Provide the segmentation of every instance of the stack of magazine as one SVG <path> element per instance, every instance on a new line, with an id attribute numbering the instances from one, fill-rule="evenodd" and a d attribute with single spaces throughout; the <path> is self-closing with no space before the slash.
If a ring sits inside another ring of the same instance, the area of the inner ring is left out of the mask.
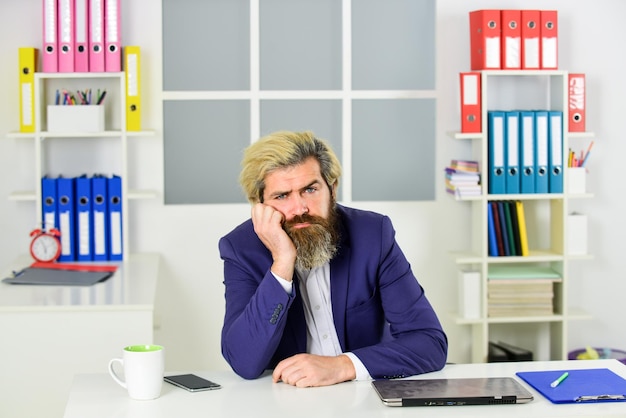
<path id="1" fill-rule="evenodd" d="M 461 198 L 469 196 L 480 196 L 482 192 L 480 181 L 479 165 L 477 161 L 463 160 L 452 160 L 450 166 L 445 168 L 446 176 L 446 192 L 458 198 Z"/>

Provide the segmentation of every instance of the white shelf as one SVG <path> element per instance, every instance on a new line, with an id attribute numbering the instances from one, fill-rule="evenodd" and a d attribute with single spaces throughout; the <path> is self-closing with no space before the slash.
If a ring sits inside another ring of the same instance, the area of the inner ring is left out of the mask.
<path id="1" fill-rule="evenodd" d="M 67 147 L 67 139 L 76 141 L 89 147 L 96 142 L 98 151 L 104 151 L 109 159 L 114 158 L 111 163 L 122 180 L 122 237 L 123 258 L 127 259 L 129 255 L 129 201 L 156 199 L 160 194 L 156 191 L 131 188 L 132 181 L 129 177 L 129 166 L 137 164 L 137 161 L 129 161 L 130 157 L 128 150 L 129 139 L 136 140 L 142 137 L 156 137 L 154 130 L 126 131 L 126 89 L 124 72 L 105 72 L 95 73 L 34 73 L 34 99 L 35 132 L 8 132 L 7 138 L 31 140 L 33 145 L 33 170 L 35 179 L 34 190 L 21 190 L 11 193 L 8 198 L 13 201 L 35 202 L 34 213 L 35 222 L 39 222 L 42 217 L 41 186 L 40 179 L 50 171 L 49 154 L 66 155 L 71 154 L 74 149 L 73 145 Z M 105 131 L 96 132 L 49 132 L 45 130 L 47 105 L 54 102 L 56 94 L 60 89 L 83 88 L 84 84 L 95 90 L 107 90 L 106 103 Z M 61 167 L 56 167 L 56 172 L 60 170 L 71 172 L 74 165 L 71 158 L 53 161 Z M 81 144 L 83 163 L 91 167 L 89 158 L 93 155 L 95 166 L 100 165 L 100 171 L 103 163 L 97 159 L 98 153 L 85 153 Z"/>
<path id="2" fill-rule="evenodd" d="M 520 76 L 528 76 L 532 77 L 545 76 L 554 76 L 567 77 L 568 73 L 567 71 L 559 70 L 482 70 L 481 73 L 485 76 L 493 77 Z"/>
<path id="3" fill-rule="evenodd" d="M 158 196 L 158 192 L 154 190 L 128 190 L 127 195 L 127 199 L 132 200 L 153 199 Z M 9 200 L 14 201 L 37 201 L 38 199 L 37 195 L 35 191 L 19 191 L 9 194 Z"/>
<path id="4" fill-rule="evenodd" d="M 129 135 L 123 131 L 115 130 L 111 131 L 95 132 L 73 132 L 69 133 L 63 132 L 51 132 L 43 131 L 38 134 L 42 138 L 115 138 L 119 138 L 123 135 Z"/>
<path id="5" fill-rule="evenodd" d="M 28 133 L 15 131 L 11 131 L 6 134 L 7 139 L 8 138 L 23 139 L 32 139 L 35 137 L 35 133 Z"/>
<path id="6" fill-rule="evenodd" d="M 461 140 L 466 140 L 481 139 L 487 134 L 482 132 L 474 133 L 466 133 L 455 131 L 447 132 L 447 135 L 454 139 Z M 579 138 L 582 139 L 595 138 L 596 136 L 594 132 L 568 132 L 567 135 L 569 139 L 575 139 Z"/>
<path id="7" fill-rule="evenodd" d="M 562 322 L 572 320 L 588 320 L 592 319 L 592 316 L 584 310 L 577 308 L 569 308 L 566 315 L 559 314 L 559 315 L 524 316 L 514 317 L 498 317 L 476 318 L 468 318 L 460 317 L 457 312 L 452 312 L 452 317 L 455 323 L 461 325 L 499 324 L 505 324 L 510 323 L 514 324 L 533 323 L 541 323 Z"/>
<path id="8" fill-rule="evenodd" d="M 9 196 L 9 200 L 14 201 L 35 201 L 36 199 L 36 193 L 33 191 L 18 191 L 11 193 Z"/>
<path id="9" fill-rule="evenodd" d="M 568 138 L 570 139 L 583 138 L 581 139 L 594 138 L 596 136 L 594 132 L 569 132 L 568 134 Z"/>
<path id="10" fill-rule="evenodd" d="M 128 190 L 127 194 L 127 198 L 130 200 L 134 200 L 153 199 L 155 198 L 159 195 L 157 191 L 151 190 Z"/>
<path id="11" fill-rule="evenodd" d="M 579 254 L 569 255 L 546 252 L 536 251 L 531 251 L 529 256 L 492 257 L 487 257 L 486 261 L 490 264 L 526 263 L 542 263 L 557 262 L 566 260 L 575 261 L 575 260 L 586 261 L 594 259 L 594 254 Z M 451 255 L 455 263 L 459 265 L 463 265 L 480 264 L 485 262 L 485 257 L 483 257 L 479 254 L 474 253 L 452 252 Z"/>
<path id="12" fill-rule="evenodd" d="M 487 362 L 489 341 L 500 339 L 503 334 L 515 340 L 521 334 L 526 341 L 535 340 L 529 345 L 535 344 L 538 351 L 550 355 L 549 360 L 567 360 L 568 329 L 572 320 L 590 319 L 590 315 L 582 310 L 569 308 L 568 289 L 576 284 L 570 280 L 570 262 L 592 260 L 594 255 L 568 255 L 566 222 L 570 201 L 593 198 L 593 193 L 572 194 L 567 192 L 556 194 L 484 194 L 479 196 L 457 197 L 456 200 L 471 202 L 470 228 L 471 232 L 470 246 L 467 250 L 450 254 L 460 270 L 469 268 L 481 272 L 481 317 L 472 320 L 455 315 L 454 320 L 458 324 L 471 326 L 472 340 L 472 362 Z M 471 159 L 478 160 L 483 175 L 481 181 L 484 192 L 489 190 L 488 165 L 488 111 L 526 108 L 558 110 L 563 112 L 563 123 L 567 127 L 568 101 L 568 71 L 481 70 L 482 133 L 447 132 L 454 140 L 471 141 Z M 521 264 L 549 266 L 559 272 L 562 280 L 554 284 L 554 315 L 488 317 L 488 272 L 491 265 Z M 488 255 L 487 201 L 524 201 L 530 250 L 528 256 L 507 256 L 493 257 Z M 567 132 L 565 127 L 563 131 L 563 161 L 567 161 L 566 155 L 570 139 L 595 137 L 593 132 Z M 568 171 L 564 170 L 564 187 L 568 185 Z M 540 77 L 537 81 L 525 77 Z"/>
<path id="13" fill-rule="evenodd" d="M 43 131 L 36 133 L 10 132 L 7 134 L 7 138 L 26 139 L 32 139 L 36 137 L 45 138 L 105 138 L 109 137 L 114 138 L 120 138 L 124 131 L 119 130 L 111 130 L 113 131 L 93 132 L 73 132 L 69 133 L 57 132 L 51 132 Z M 125 131 L 124 134 L 128 137 L 155 137 L 155 130 L 143 130 L 141 131 Z"/>
<path id="14" fill-rule="evenodd" d="M 95 79 L 118 78 L 123 79 L 125 72 L 74 72 L 70 73 L 66 72 L 52 72 L 48 73 L 44 72 L 36 72 L 35 75 L 35 80 L 42 79 Z"/>

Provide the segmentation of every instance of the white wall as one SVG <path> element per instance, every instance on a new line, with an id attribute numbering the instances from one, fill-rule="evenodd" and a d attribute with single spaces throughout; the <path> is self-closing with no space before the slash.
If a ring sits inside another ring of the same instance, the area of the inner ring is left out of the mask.
<path id="1" fill-rule="evenodd" d="M 595 254 L 595 260 L 578 262 L 573 267 L 571 299 L 574 305 L 582 306 L 594 316 L 592 320 L 580 322 L 571 328 L 568 347 L 575 348 L 591 344 L 626 349 L 626 336 L 622 331 L 621 316 L 626 313 L 622 300 L 626 290 L 621 254 L 624 226 L 619 220 L 626 206 L 626 200 L 620 190 L 626 144 L 622 132 L 624 104 L 626 58 L 622 52 L 626 29 L 622 24 L 626 3 L 622 0 L 473 0 L 438 0 L 437 87 L 439 93 L 437 131 L 437 169 L 442 171 L 452 158 L 469 157 L 469 143 L 451 140 L 445 133 L 459 129 L 457 87 L 458 73 L 469 69 L 468 11 L 477 9 L 530 8 L 559 10 L 560 69 L 587 73 L 588 93 L 588 128 L 597 134 L 588 182 L 596 198 L 579 204 L 590 216 L 590 251 Z M 156 340 L 168 348 L 167 368 L 171 370 L 228 368 L 221 356 L 219 343 L 223 309 L 222 265 L 217 249 L 218 239 L 250 215 L 247 205 L 164 206 L 161 197 L 155 201 L 131 202 L 131 251 L 136 252 L 157 252 L 163 255 L 164 274 L 158 290 Z M 456 267 L 447 253 L 468 247 L 469 221 L 468 206 L 454 201 L 445 195 L 442 175 L 437 177 L 437 198 L 434 202 L 358 204 L 363 207 L 390 215 L 398 232 L 397 237 L 442 321 L 450 340 L 450 362 L 469 362 L 469 328 L 454 324 L 449 314 L 456 306 Z M 153 0 L 123 0 L 123 44 L 140 45 L 142 50 L 143 125 L 157 131 L 157 137 L 140 139 L 131 148 L 131 158 L 135 163 L 130 180 L 136 187 L 162 190 L 163 185 L 162 111 L 160 103 L 161 70 L 160 29 L 161 17 L 160 2 Z M 21 46 L 41 46 L 40 0 L 14 0 L 0 2 L 0 97 L 0 134 L 18 129 L 17 48 Z M 33 203 L 0 199 L 0 267 L 27 250 L 28 233 L 35 225 Z M 32 155 L 28 141 L 0 138 L 0 198 L 18 189 L 32 189 Z"/>

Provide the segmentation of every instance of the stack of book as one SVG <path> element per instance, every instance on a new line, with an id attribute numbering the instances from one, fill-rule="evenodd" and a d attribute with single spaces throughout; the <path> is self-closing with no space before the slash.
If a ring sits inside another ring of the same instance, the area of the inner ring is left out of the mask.
<path id="1" fill-rule="evenodd" d="M 554 311 L 554 283 L 562 281 L 559 273 L 547 267 L 532 265 L 519 265 L 514 266 L 506 265 L 491 266 L 488 273 L 487 291 L 488 317 L 507 317 L 552 315 Z"/>
<path id="2" fill-rule="evenodd" d="M 477 196 L 481 195 L 480 175 L 478 162 L 466 160 L 452 160 L 451 165 L 445 169 L 446 175 L 446 191 L 450 194 L 456 197 Z"/>

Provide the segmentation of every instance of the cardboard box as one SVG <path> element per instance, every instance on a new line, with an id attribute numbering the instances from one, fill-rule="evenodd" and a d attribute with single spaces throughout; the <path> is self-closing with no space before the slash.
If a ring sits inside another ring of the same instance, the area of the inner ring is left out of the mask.
<path id="1" fill-rule="evenodd" d="M 105 129 L 105 119 L 104 106 L 100 105 L 47 105 L 47 128 L 48 132 L 60 132 L 64 133 L 79 132 L 103 132 Z"/>

